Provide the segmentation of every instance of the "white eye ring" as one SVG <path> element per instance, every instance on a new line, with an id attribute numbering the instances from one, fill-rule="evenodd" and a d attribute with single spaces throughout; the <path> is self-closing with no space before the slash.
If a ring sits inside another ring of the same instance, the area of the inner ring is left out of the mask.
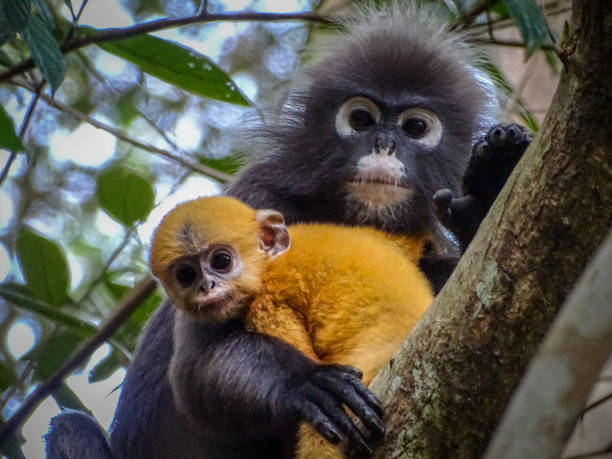
<path id="1" fill-rule="evenodd" d="M 421 120 L 426 123 L 427 127 L 426 129 L 420 137 L 415 137 L 407 133 L 407 135 L 414 141 L 430 148 L 437 146 L 441 139 L 443 131 L 442 123 L 436 114 L 426 109 L 414 107 L 403 111 L 398 118 L 398 125 L 405 130 L 405 123 L 409 120 L 415 118 Z"/>
<path id="2" fill-rule="evenodd" d="M 344 137 L 355 134 L 357 131 L 351 124 L 351 114 L 358 110 L 362 110 L 368 113 L 371 117 L 374 123 L 380 122 L 380 110 L 374 102 L 362 96 L 356 96 L 345 101 L 340 108 L 337 113 L 335 121 L 335 126 L 338 134 Z"/>

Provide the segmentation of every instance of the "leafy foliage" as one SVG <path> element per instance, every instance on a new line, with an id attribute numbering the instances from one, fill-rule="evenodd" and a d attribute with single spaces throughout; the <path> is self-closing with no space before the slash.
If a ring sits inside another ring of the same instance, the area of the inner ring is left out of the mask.
<path id="1" fill-rule="evenodd" d="M 103 50 L 123 58 L 137 65 L 143 71 L 149 74 L 196 95 L 213 98 L 225 102 L 246 106 L 250 105 L 233 82 L 217 65 L 206 56 L 178 44 L 149 35 L 139 35 L 134 37 L 98 44 Z"/>
<path id="2" fill-rule="evenodd" d="M 548 40 L 549 36 L 548 28 L 543 14 L 535 0 L 504 0 L 503 2 L 507 9 L 509 15 L 513 18 L 519 29 L 526 45 L 527 55 L 530 55 L 536 50 L 545 42 Z"/>
<path id="3" fill-rule="evenodd" d="M 0 147 L 8 150 L 15 151 L 24 150 L 24 147 L 22 143 L 20 138 L 16 135 L 13 124 L 11 120 L 8 116 L 4 108 L 0 107 Z"/>
<path id="4" fill-rule="evenodd" d="M 128 227 L 132 225 L 136 222 L 144 220 L 153 208 L 154 198 L 154 192 L 149 182 L 138 174 L 127 169 L 119 168 L 112 168 L 100 174 L 97 180 L 97 194 L 100 202 L 100 206 L 112 216 Z"/>
<path id="5" fill-rule="evenodd" d="M 17 237 L 17 253 L 27 287 L 36 297 L 53 306 L 60 306 L 67 302 L 69 281 L 68 266 L 60 249 L 57 244 L 26 228 L 22 228 Z"/>

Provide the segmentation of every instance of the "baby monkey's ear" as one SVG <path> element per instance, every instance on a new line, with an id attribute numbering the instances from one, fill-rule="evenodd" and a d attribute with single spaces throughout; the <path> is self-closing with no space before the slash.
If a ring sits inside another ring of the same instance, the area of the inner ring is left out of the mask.
<path id="1" fill-rule="evenodd" d="M 290 248 L 290 237 L 286 226 L 282 214 L 274 210 L 268 209 L 264 209 L 256 211 L 256 218 L 260 231 L 259 236 L 261 249 L 265 251 L 271 258 L 275 258 Z"/>

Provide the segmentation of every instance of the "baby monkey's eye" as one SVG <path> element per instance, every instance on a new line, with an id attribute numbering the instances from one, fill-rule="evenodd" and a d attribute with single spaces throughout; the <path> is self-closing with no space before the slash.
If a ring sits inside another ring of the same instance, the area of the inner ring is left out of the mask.
<path id="1" fill-rule="evenodd" d="M 177 267 L 175 271 L 175 277 L 176 279 L 182 287 L 187 287 L 191 286 L 197 277 L 197 271 L 191 265 L 187 264 L 182 264 Z"/>
<path id="2" fill-rule="evenodd" d="M 231 269 L 232 263 L 232 257 L 228 251 L 224 250 L 218 250 L 211 258 L 210 265 L 215 271 L 223 273 L 227 272 Z"/>

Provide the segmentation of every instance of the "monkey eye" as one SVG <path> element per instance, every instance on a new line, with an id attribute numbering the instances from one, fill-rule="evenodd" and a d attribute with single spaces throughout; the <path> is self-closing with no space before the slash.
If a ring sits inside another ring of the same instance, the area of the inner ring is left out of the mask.
<path id="1" fill-rule="evenodd" d="M 211 258 L 210 263 L 211 268 L 216 271 L 221 273 L 225 273 L 231 270 L 233 260 L 231 254 L 226 250 L 222 249 L 214 253 Z"/>
<path id="2" fill-rule="evenodd" d="M 429 148 L 436 147 L 441 139 L 443 131 L 443 126 L 441 121 L 435 113 L 426 109 L 418 107 L 412 107 L 403 111 L 398 118 L 399 125 L 407 136 L 417 142 Z"/>
<path id="3" fill-rule="evenodd" d="M 416 117 L 412 117 L 405 120 L 402 126 L 402 128 L 406 133 L 409 136 L 413 138 L 419 138 L 423 137 L 426 133 L 428 129 L 428 124 L 424 119 Z"/>
<path id="4" fill-rule="evenodd" d="M 181 264 L 175 269 L 174 273 L 175 277 L 179 284 L 183 287 L 187 287 L 191 286 L 198 276 L 196 269 L 190 264 Z"/>
<path id="5" fill-rule="evenodd" d="M 362 96 L 356 96 L 348 99 L 343 103 L 336 114 L 335 125 L 337 132 L 342 136 L 348 136 L 356 133 L 356 132 L 365 130 L 374 125 L 379 121 L 381 113 L 377 105 L 372 101 Z"/>
<path id="6" fill-rule="evenodd" d="M 349 118 L 349 123 L 352 128 L 358 131 L 366 129 L 371 126 L 375 124 L 375 121 L 371 114 L 366 110 L 362 108 L 357 108 L 350 113 Z"/>

